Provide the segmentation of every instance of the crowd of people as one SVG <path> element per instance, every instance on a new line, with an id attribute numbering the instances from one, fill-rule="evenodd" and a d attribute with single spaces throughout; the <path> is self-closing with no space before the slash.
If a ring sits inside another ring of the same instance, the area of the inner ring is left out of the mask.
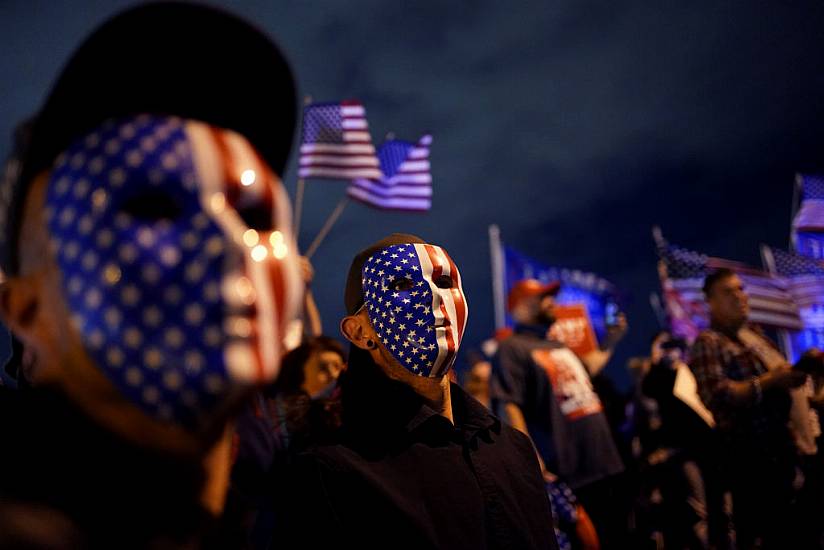
<path id="1" fill-rule="evenodd" d="M 0 548 L 234 548 L 645 549 L 822 548 L 824 481 L 817 411 L 824 406 L 824 355 L 813 349 L 792 366 L 763 332 L 748 323 L 747 293 L 735 272 L 722 269 L 707 275 L 704 289 L 711 325 L 690 345 L 665 330 L 652 337 L 649 355 L 629 362 L 635 385 L 627 397 L 611 389 L 603 371 L 629 327 L 623 313 L 616 316 L 596 350 L 577 354 L 552 333 L 559 283 L 526 279 L 513 284 L 506 304 L 515 326 L 482 352 L 460 348 L 469 313 L 459 268 L 444 248 L 412 234 L 394 233 L 355 253 L 341 292 L 346 308 L 338 333 L 325 333 L 311 291 L 314 268 L 297 252 L 281 178 L 290 150 L 296 103 L 291 72 L 277 47 L 256 29 L 228 14 L 194 4 L 158 3 L 135 7 L 106 22 L 75 52 L 37 116 L 21 132 L 0 191 L 1 317 L 14 336 L 14 355 L 3 371 L 0 399 L 4 428 L 0 467 Z M 260 75 L 253 89 L 236 86 L 228 74 Z M 107 62 L 115 51 L 124 63 L 112 68 Z"/>
<path id="2" fill-rule="evenodd" d="M 664 329 L 652 337 L 648 356 L 632 358 L 627 365 L 634 383 L 629 395 L 618 394 L 600 370 L 604 363 L 589 356 L 580 357 L 551 336 L 558 284 L 527 280 L 516 283 L 509 294 L 508 309 L 515 322 L 514 333 L 499 335 L 496 352 L 490 357 L 478 353 L 469 356 L 464 382 L 470 393 L 532 439 L 547 483 L 562 483 L 592 521 L 601 548 L 820 548 L 824 543 L 820 519 L 824 510 L 819 414 L 824 403 L 824 375 L 820 351 L 812 349 L 792 366 L 759 327 L 748 323 L 748 296 L 737 273 L 722 268 L 706 276 L 704 291 L 711 323 L 691 345 Z M 586 547 L 590 540 L 576 532 L 576 525 L 564 525 L 556 514 L 559 542 L 572 541 L 570 547 Z M 611 327 L 598 355 L 605 360 L 626 329 L 626 320 L 622 317 Z"/>

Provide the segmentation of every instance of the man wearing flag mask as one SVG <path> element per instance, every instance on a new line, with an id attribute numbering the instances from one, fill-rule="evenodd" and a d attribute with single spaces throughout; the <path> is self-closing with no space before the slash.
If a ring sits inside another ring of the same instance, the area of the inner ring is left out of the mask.
<path id="1" fill-rule="evenodd" d="M 351 264 L 345 290 L 346 315 L 340 329 L 351 344 L 348 369 L 341 377 L 343 427 L 330 442 L 316 445 L 297 459 L 288 498 L 283 498 L 283 525 L 294 534 L 289 542 L 298 543 L 302 533 L 312 532 L 315 545 L 410 548 L 556 548 L 550 507 L 530 440 L 502 423 L 448 379 L 466 326 L 468 310 L 458 268 L 445 249 L 408 234 L 392 234 L 358 253 Z"/>
<path id="2" fill-rule="evenodd" d="M 296 310 L 301 291 L 288 202 L 281 181 L 295 121 L 295 93 L 291 72 L 277 47 L 254 27 L 224 12 L 189 4 L 157 3 L 130 9 L 100 26 L 71 57 L 35 120 L 16 171 L 2 185 L 0 260 L 4 274 L 0 314 L 27 351 L 23 368 L 33 387 L 28 393 L 3 395 L 0 405 L 7 426 L 0 466 L 4 497 L 37 502 L 67 516 L 90 545 L 98 547 L 197 545 L 206 532 L 211 543 L 222 544 L 214 526 L 224 507 L 231 456 L 231 418 L 253 388 L 272 381 L 278 373 L 284 328 Z"/>
<path id="3" fill-rule="evenodd" d="M 559 282 L 543 283 L 534 279 L 526 279 L 515 284 L 508 295 L 508 308 L 515 323 L 514 333 L 500 344 L 496 358 L 495 373 L 507 403 L 506 410 L 513 426 L 531 437 L 542 463 L 547 480 L 557 476 L 572 488 L 591 517 L 603 545 L 614 544 L 626 526 L 620 525 L 620 514 L 616 513 L 615 475 L 623 471 L 623 465 L 612 437 L 603 406 L 591 383 L 591 377 L 602 369 L 611 355 L 613 347 L 626 331 L 626 320 L 620 314 L 615 325 L 609 327 L 608 336 L 601 349 L 580 358 L 564 344 L 548 337 L 549 330 L 555 322 L 555 297 L 561 288 Z"/>

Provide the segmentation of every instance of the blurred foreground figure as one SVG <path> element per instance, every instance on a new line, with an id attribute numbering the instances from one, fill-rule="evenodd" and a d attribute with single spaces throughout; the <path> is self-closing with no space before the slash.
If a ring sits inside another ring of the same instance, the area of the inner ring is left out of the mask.
<path id="1" fill-rule="evenodd" d="M 341 378 L 343 426 L 333 443 L 317 445 L 299 456 L 289 476 L 294 487 L 282 502 L 285 531 L 289 531 L 285 546 L 299 546 L 302 537 L 310 536 L 313 547 L 449 549 L 508 548 L 556 548 L 550 506 L 530 440 L 501 422 L 448 379 L 466 325 L 467 306 L 458 269 L 445 250 L 411 235 L 393 234 L 362 251 L 353 260 L 346 283 L 345 302 L 348 315 L 341 322 L 342 332 L 351 343 L 348 368 Z"/>
<path id="2" fill-rule="evenodd" d="M 226 495 L 231 457 L 231 418 L 254 388 L 274 380 L 279 371 L 283 331 L 299 305 L 302 290 L 290 225 L 290 209 L 280 178 L 289 150 L 295 117 L 295 100 L 291 73 L 276 46 L 245 22 L 213 9 L 184 4 L 151 4 L 123 12 L 96 30 L 70 59 L 32 125 L 28 141 L 2 189 L 3 240 L 0 253 L 5 279 L 0 297 L 1 316 L 25 349 L 23 371 L 31 390 L 3 394 L 0 403 L 5 424 L 0 483 L 3 498 L 46 506 L 67 518 L 88 546 L 110 548 L 157 546 L 233 546 L 219 521 Z M 254 86 L 242 86 L 253 75 Z"/>
<path id="3" fill-rule="evenodd" d="M 612 326 L 603 348 L 581 359 L 560 342 L 548 339 L 547 334 L 554 321 L 554 299 L 561 286 L 557 283 L 544 284 L 531 278 L 516 283 L 508 298 L 508 307 L 516 324 L 513 335 L 501 342 L 498 351 L 496 372 L 507 403 L 506 411 L 513 426 L 531 437 L 542 463 L 546 477 L 551 479 L 553 474 L 570 486 L 592 519 L 603 548 L 620 545 L 620 539 L 626 532 L 623 512 L 616 512 L 621 508 L 615 476 L 623 471 L 624 467 L 613 439 L 603 406 L 589 379 L 602 369 L 611 355 L 613 347 L 626 331 L 626 319 L 619 315 L 618 325 Z"/>
<path id="4" fill-rule="evenodd" d="M 731 270 L 721 269 L 705 277 L 704 290 L 710 313 L 711 328 L 702 332 L 693 345 L 690 366 L 695 375 L 701 399 L 712 412 L 722 439 L 723 454 L 726 459 L 725 471 L 733 496 L 733 510 L 738 548 L 804 548 L 799 539 L 798 511 L 792 505 L 803 482 L 798 455 L 814 453 L 817 421 L 810 413 L 809 401 L 798 388 L 805 384 L 807 376 L 802 370 L 792 368 L 774 345 L 759 330 L 746 324 L 749 312 L 748 298 L 740 278 Z"/>

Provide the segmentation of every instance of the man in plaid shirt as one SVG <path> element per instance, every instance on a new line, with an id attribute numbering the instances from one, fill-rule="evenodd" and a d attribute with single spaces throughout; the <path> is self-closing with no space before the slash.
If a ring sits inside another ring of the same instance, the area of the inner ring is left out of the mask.
<path id="1" fill-rule="evenodd" d="M 803 384 L 807 378 L 804 373 L 792 369 L 775 346 L 761 332 L 747 325 L 749 311 L 748 298 L 740 278 L 732 270 L 720 269 L 707 276 L 703 287 L 710 314 L 710 329 L 703 331 L 693 345 L 690 366 L 696 378 L 701 399 L 714 415 L 723 440 L 723 455 L 732 494 L 738 546 L 742 548 L 772 548 L 786 545 L 792 529 L 790 521 L 798 459 L 792 435 L 788 426 L 791 403 L 790 390 Z"/>

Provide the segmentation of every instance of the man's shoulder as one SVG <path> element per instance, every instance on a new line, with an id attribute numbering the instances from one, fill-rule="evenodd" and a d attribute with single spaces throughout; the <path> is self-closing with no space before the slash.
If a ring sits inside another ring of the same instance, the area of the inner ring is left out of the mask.
<path id="1" fill-rule="evenodd" d="M 695 349 L 702 347 L 718 346 L 725 342 L 728 338 L 720 332 L 713 329 L 709 328 L 701 331 L 697 336 L 692 344 L 692 348 Z"/>
<path id="2" fill-rule="evenodd" d="M 314 475 L 323 477 L 327 475 L 342 474 L 352 472 L 357 469 L 355 465 L 364 460 L 362 453 L 358 451 L 355 445 L 342 441 L 313 445 L 295 454 L 288 469 L 297 475 Z"/>
<path id="3" fill-rule="evenodd" d="M 534 457 L 534 448 L 532 442 L 529 437 L 520 431 L 501 421 L 500 436 L 499 440 L 504 441 L 518 451 L 524 453 L 524 456 L 528 458 Z"/>

